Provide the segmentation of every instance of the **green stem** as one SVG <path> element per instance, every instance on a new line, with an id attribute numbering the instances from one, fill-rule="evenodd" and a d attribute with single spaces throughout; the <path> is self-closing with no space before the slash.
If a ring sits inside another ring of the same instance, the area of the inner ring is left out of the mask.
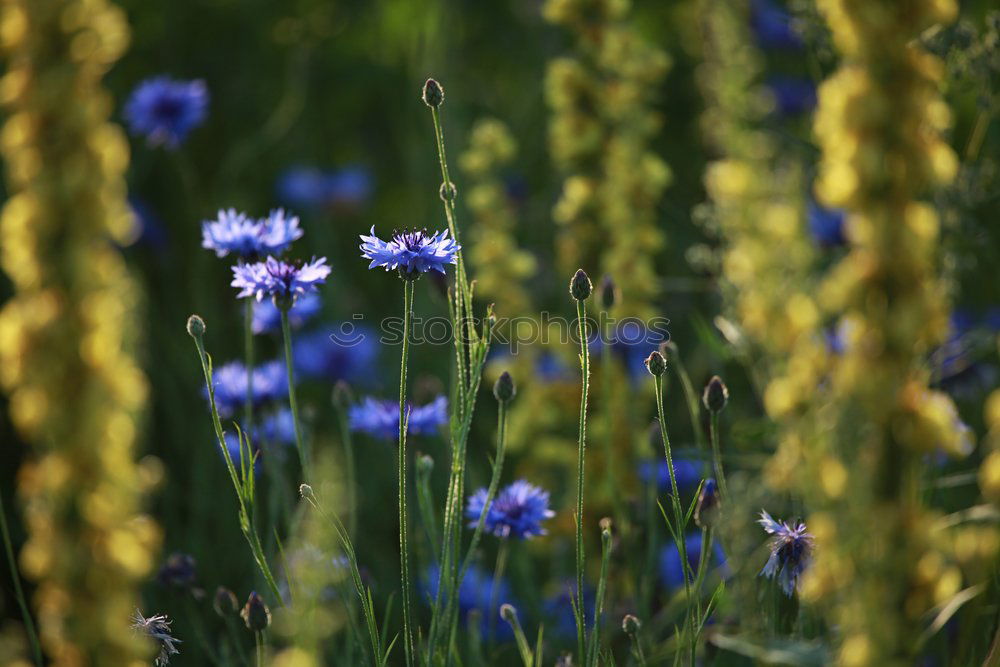
<path id="1" fill-rule="evenodd" d="M 584 603 L 584 576 L 585 560 L 583 534 L 583 506 L 586 438 L 586 418 L 589 383 L 589 352 L 586 333 L 586 308 L 585 301 L 577 300 L 577 316 L 581 350 L 580 354 L 582 371 L 581 394 L 578 433 L 576 520 L 576 593 L 578 605 L 577 622 L 577 633 L 578 655 L 581 662 L 586 660 L 586 648 L 585 639 L 586 617 Z"/>
<path id="2" fill-rule="evenodd" d="M 264 657 L 262 636 L 262 632 L 254 632 L 255 639 L 256 659 L 256 667 L 263 667 L 264 663 Z"/>
<path id="3" fill-rule="evenodd" d="M 694 634 L 692 640 L 696 647 L 701 629 L 702 621 L 701 592 L 710 562 L 713 541 L 712 530 L 708 527 L 702 528 L 701 550 L 699 558 L 697 577 L 694 584 L 694 595 L 696 603 L 696 623 L 693 629 Z"/>
<path id="4" fill-rule="evenodd" d="M 729 501 L 728 490 L 723 468 L 719 438 L 718 412 L 710 411 L 710 435 L 712 450 L 714 470 L 721 492 L 723 502 Z"/>
<path id="5" fill-rule="evenodd" d="M 430 548 L 435 562 L 440 563 L 439 539 L 435 514 L 433 508 L 433 496 L 430 486 L 431 482 L 429 472 L 422 472 L 418 465 L 417 474 L 417 490 L 418 508 L 421 516 L 421 520 L 426 530 Z"/>
<path id="6" fill-rule="evenodd" d="M 404 319 L 399 396 L 398 486 L 399 531 L 400 545 L 400 562 L 402 589 L 402 601 L 404 625 L 404 644 L 406 664 L 412 666 L 414 650 L 412 630 L 408 542 L 407 529 L 406 472 L 407 463 L 406 450 L 406 433 L 408 426 L 408 417 L 406 409 L 406 389 L 410 331 L 414 293 L 415 280 L 404 280 Z"/>
<path id="7" fill-rule="evenodd" d="M 663 381 L 662 375 L 654 376 L 655 394 L 658 417 L 671 486 L 671 498 L 674 517 L 674 540 L 681 558 L 681 569 L 689 611 L 688 615 L 690 621 L 690 604 L 691 596 L 690 583 L 688 575 L 690 567 L 687 559 L 684 518 L 679 499 L 679 494 L 674 467 L 672 461 L 672 452 L 666 426 L 663 404 L 663 395 L 662 391 Z"/>
<path id="8" fill-rule="evenodd" d="M 249 298 L 245 299 L 244 330 L 245 364 L 247 372 L 247 384 L 244 409 L 245 415 L 245 423 L 244 428 L 248 433 L 252 431 L 253 417 L 253 382 L 254 354 L 252 325 L 253 315 L 253 300 Z"/>
<path id="9" fill-rule="evenodd" d="M 0 529 L 3 539 L 5 551 L 16 596 L 30 644 L 36 665 L 43 666 L 43 657 L 38 636 L 35 627 L 23 590 L 14 554 L 5 510 L 2 499 L 2 491 L 0 491 Z"/>
<path id="10" fill-rule="evenodd" d="M 611 535 L 610 528 L 606 529 L 602 527 L 602 555 L 600 577 L 595 602 L 592 635 L 590 639 L 589 658 L 587 664 L 593 667 L 597 667 L 600 648 L 600 635 L 601 621 L 604 609 L 610 552 L 611 548 Z"/>
<path id="11" fill-rule="evenodd" d="M 290 409 L 292 414 L 295 439 L 303 480 L 308 482 L 310 476 L 309 459 L 302 440 L 294 377 L 291 338 L 291 332 L 288 315 L 289 307 L 280 307 L 280 311 L 287 379 Z"/>
<path id="12" fill-rule="evenodd" d="M 352 438 L 348 416 L 344 407 L 337 402 L 336 408 L 344 451 L 346 472 L 346 480 L 348 491 L 348 533 L 352 538 L 356 536 L 357 496 L 355 463 Z"/>
<path id="13" fill-rule="evenodd" d="M 645 667 L 647 663 L 638 635 L 638 633 L 629 634 L 631 642 L 633 654 L 639 667 Z"/>
<path id="14" fill-rule="evenodd" d="M 493 577 L 490 590 L 489 605 L 486 611 L 488 615 L 488 630 L 487 645 L 492 648 L 495 641 L 495 635 L 496 619 L 498 615 L 497 599 L 499 594 L 499 585 L 505 571 L 509 548 L 509 539 L 505 538 L 501 538 L 499 544 Z"/>
<path id="15" fill-rule="evenodd" d="M 699 449 L 705 449 L 706 445 L 702 431 L 700 419 L 699 399 L 684 365 L 678 347 L 671 341 L 667 346 L 674 367 L 680 380 L 685 397 L 685 402 L 689 413 L 695 440 Z"/>

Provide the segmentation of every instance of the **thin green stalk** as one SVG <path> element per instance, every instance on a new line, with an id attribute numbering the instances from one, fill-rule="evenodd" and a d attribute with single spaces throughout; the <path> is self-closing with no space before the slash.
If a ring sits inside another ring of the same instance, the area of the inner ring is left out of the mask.
<path id="1" fill-rule="evenodd" d="M 417 491 L 418 509 L 420 513 L 420 519 L 426 530 L 430 548 L 435 562 L 440 563 L 440 554 L 438 540 L 438 534 L 436 518 L 433 508 L 433 494 L 431 488 L 430 470 L 423 470 L 418 462 L 417 469 Z"/>
<path id="2" fill-rule="evenodd" d="M 690 610 L 691 592 L 688 574 L 689 569 L 686 548 L 684 517 L 679 500 L 679 493 L 672 458 L 671 448 L 665 420 L 662 389 L 663 381 L 662 375 L 654 375 L 655 394 L 658 417 L 671 486 L 671 498 L 674 517 L 674 540 L 681 558 L 681 569 L 689 611 L 688 615 L 690 620 Z"/>
<path id="3" fill-rule="evenodd" d="M 303 480 L 307 482 L 310 476 L 309 459 L 303 443 L 297 405 L 294 377 L 291 338 L 291 332 L 288 315 L 289 307 L 280 307 L 282 330 L 290 409 L 292 414 L 296 446 L 301 468 Z"/>
<path id="4" fill-rule="evenodd" d="M 253 383 L 254 353 L 252 323 L 253 317 L 253 299 L 245 298 L 244 329 L 245 364 L 247 371 L 247 383 L 244 408 L 245 418 L 245 423 L 244 427 L 248 432 L 252 432 L 253 416 Z"/>
<path id="5" fill-rule="evenodd" d="M 696 605 L 696 617 L 697 621 L 696 625 L 693 629 L 694 635 L 692 640 L 697 647 L 697 644 L 701 628 L 702 608 L 701 603 L 701 592 L 710 562 L 710 558 L 713 544 L 712 528 L 706 526 L 702 528 L 701 549 L 697 575 L 693 589 Z"/>
<path id="6" fill-rule="evenodd" d="M 509 549 L 509 540 L 505 538 L 499 540 L 497 557 L 490 590 L 489 605 L 487 610 L 488 618 L 488 628 L 487 645 L 492 648 L 495 642 L 496 612 L 499 592 L 500 582 L 505 572 Z"/>
<path id="7" fill-rule="evenodd" d="M 404 319 L 399 397 L 398 485 L 399 530 L 400 544 L 400 561 L 402 588 L 402 601 L 404 625 L 404 644 L 406 664 L 412 666 L 415 651 L 412 632 L 410 581 L 407 526 L 406 479 L 407 458 L 406 453 L 406 436 L 408 417 L 406 407 L 406 389 L 410 331 L 414 294 L 415 280 L 404 280 Z"/>
<path id="8" fill-rule="evenodd" d="M 264 656 L 262 636 L 262 632 L 254 632 L 255 639 L 256 667 L 264 667 Z"/>
<path id="9" fill-rule="evenodd" d="M 712 450 L 713 462 L 715 473 L 721 492 L 722 497 L 726 503 L 729 498 L 727 485 L 724 473 L 721 456 L 721 450 L 719 440 L 719 413 L 715 411 L 710 411 L 710 435 Z"/>
<path id="10" fill-rule="evenodd" d="M 10 570 L 11 577 L 15 591 L 15 596 L 18 602 L 29 641 L 36 665 L 40 667 L 43 663 L 43 656 L 35 626 L 24 593 L 12 546 L 6 514 L 2 499 L 2 490 L 0 490 L 0 528 L 3 537 L 4 547 Z"/>
<path id="11" fill-rule="evenodd" d="M 501 608 L 500 614 L 505 621 L 511 626 L 522 662 L 524 667 L 533 667 L 535 663 L 533 653 L 519 620 L 516 610 L 512 605 L 506 604 Z"/>
<path id="12" fill-rule="evenodd" d="M 593 667 L 597 667 L 600 648 L 600 637 L 601 621 L 603 614 L 605 601 L 609 561 L 612 539 L 610 522 L 605 526 L 606 518 L 602 523 L 601 537 L 602 541 L 602 555 L 600 577 L 595 601 L 593 627 L 590 641 L 589 654 L 587 664 Z"/>
<path id="13" fill-rule="evenodd" d="M 225 619 L 225 623 L 228 633 L 242 664 L 249 665 L 249 658 L 244 647 L 243 638 L 239 632 L 233 616 L 226 615 Z"/>
<path id="14" fill-rule="evenodd" d="M 671 341 L 666 346 L 670 353 L 671 365 L 675 368 L 685 396 L 685 402 L 689 413 L 695 440 L 699 449 L 705 449 L 706 447 L 699 417 L 700 413 L 699 404 L 699 399 L 684 365 L 678 347 Z"/>
<path id="15" fill-rule="evenodd" d="M 631 641 L 631 645 L 633 654 L 639 667 L 645 667 L 647 663 L 638 635 L 638 633 L 631 633 L 629 636 Z"/>
<path id="16" fill-rule="evenodd" d="M 356 476 L 353 442 L 348 416 L 343 406 L 335 400 L 335 408 L 337 413 L 345 456 L 346 480 L 348 492 L 348 521 L 347 526 L 349 535 L 356 536 L 357 497 Z"/>
<path id="17" fill-rule="evenodd" d="M 585 633 L 586 621 L 585 607 L 583 603 L 585 558 L 583 536 L 583 506 L 586 436 L 586 419 L 589 382 L 589 352 L 586 333 L 586 306 L 584 300 L 577 300 L 577 313 L 581 352 L 580 353 L 582 373 L 577 465 L 576 540 L 576 594 L 578 603 L 577 624 L 577 633 L 578 655 L 581 662 L 585 661 L 586 655 Z"/>

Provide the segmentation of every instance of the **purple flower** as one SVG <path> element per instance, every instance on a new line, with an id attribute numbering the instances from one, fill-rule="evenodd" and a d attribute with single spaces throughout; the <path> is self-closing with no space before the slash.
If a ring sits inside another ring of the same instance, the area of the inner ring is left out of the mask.
<path id="1" fill-rule="evenodd" d="M 541 522 L 554 516 L 554 512 L 549 509 L 549 492 L 531 484 L 522 479 L 514 482 L 499 492 L 489 507 L 484 524 L 484 530 L 499 537 L 506 538 L 511 536 L 523 539 L 546 534 L 546 530 L 541 526 Z M 481 488 L 467 499 L 466 518 L 470 520 L 469 526 L 474 528 L 478 523 L 487 501 L 488 492 L 486 488 Z"/>
<path id="2" fill-rule="evenodd" d="M 395 232 L 389 242 L 383 241 L 376 236 L 373 225 L 369 236 L 361 235 L 362 243 L 360 247 L 363 257 L 372 260 L 368 268 L 383 266 L 387 270 L 398 269 L 401 273 L 413 276 L 432 270 L 445 274 L 445 265 L 457 263 L 456 255 L 461 247 L 448 235 L 448 231 L 441 232 L 428 236 L 426 230 Z"/>
<path id="3" fill-rule="evenodd" d="M 231 208 L 227 210 L 219 210 L 216 220 L 203 222 L 202 229 L 203 240 L 201 247 L 215 251 L 217 257 L 224 257 L 232 253 L 243 259 L 254 260 L 269 254 L 281 254 L 296 240 L 303 235 L 298 217 L 287 215 L 283 209 L 275 209 L 264 219 L 253 219 Z"/>
<path id="4" fill-rule="evenodd" d="M 209 95 L 204 81 L 179 81 L 164 77 L 158 77 L 141 82 L 130 96 L 123 112 L 132 134 L 145 136 L 150 146 L 163 145 L 170 149 L 175 149 L 182 143 L 192 129 L 203 123 L 207 113 Z"/>
<path id="5" fill-rule="evenodd" d="M 378 400 L 367 396 L 362 403 L 350 407 L 348 415 L 351 430 L 366 433 L 373 437 L 390 441 L 399 438 L 399 404 L 390 400 Z M 409 406 L 408 434 L 417 435 L 432 435 L 437 432 L 440 426 L 448 422 L 447 405 L 447 397 L 439 396 L 429 404 L 422 406 Z"/>
<path id="6" fill-rule="evenodd" d="M 758 522 L 768 534 L 772 535 L 770 546 L 771 554 L 760 575 L 776 580 L 787 596 L 792 596 L 801 575 L 809 564 L 813 546 L 813 536 L 808 532 L 805 524 L 799 521 L 794 528 L 784 521 L 777 522 L 763 509 Z"/>
<path id="7" fill-rule="evenodd" d="M 296 297 L 315 291 L 318 285 L 324 284 L 331 271 L 325 257 L 305 263 L 290 263 L 278 260 L 269 255 L 266 261 L 246 264 L 241 263 L 232 267 L 234 278 L 230 285 L 240 290 L 236 298 L 254 297 L 258 301 L 269 295 L 278 304 L 284 303 L 291 304 Z"/>
<path id="8" fill-rule="evenodd" d="M 280 311 L 273 302 L 265 300 L 253 303 L 253 313 L 251 326 L 253 333 L 257 334 L 281 332 Z M 290 326 L 294 329 L 300 328 L 321 311 L 322 301 L 317 293 L 309 293 L 295 300 L 288 313 Z"/>

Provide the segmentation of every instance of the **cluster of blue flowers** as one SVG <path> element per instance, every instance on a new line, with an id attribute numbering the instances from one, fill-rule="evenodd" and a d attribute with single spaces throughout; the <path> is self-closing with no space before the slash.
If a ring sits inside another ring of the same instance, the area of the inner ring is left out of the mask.
<path id="1" fill-rule="evenodd" d="M 237 361 L 230 362 L 213 370 L 213 386 L 216 405 L 220 416 L 224 418 L 230 417 L 243 407 L 247 394 L 247 384 L 251 385 L 251 400 L 255 406 L 287 398 L 287 385 L 284 366 L 280 361 L 274 360 L 258 366 L 249 374 L 245 365 Z M 203 393 L 207 396 L 207 389 Z"/>
<path id="2" fill-rule="evenodd" d="M 399 404 L 390 400 L 383 400 L 367 397 L 361 403 L 351 406 L 348 411 L 349 425 L 352 431 L 365 433 L 374 438 L 390 441 L 396 440 L 399 435 Z M 448 400 L 443 394 L 424 406 L 408 406 L 407 435 L 432 435 L 438 432 L 440 427 L 448 423 Z"/>
<path id="3" fill-rule="evenodd" d="M 531 484 L 522 479 L 514 482 L 498 492 L 486 513 L 484 531 L 502 538 L 512 537 L 522 539 L 546 534 L 546 530 L 541 526 L 542 522 L 554 516 L 554 512 L 549 509 L 549 492 Z M 475 527 L 484 511 L 488 497 L 487 488 L 481 488 L 468 498 L 466 512 L 470 527 Z"/>

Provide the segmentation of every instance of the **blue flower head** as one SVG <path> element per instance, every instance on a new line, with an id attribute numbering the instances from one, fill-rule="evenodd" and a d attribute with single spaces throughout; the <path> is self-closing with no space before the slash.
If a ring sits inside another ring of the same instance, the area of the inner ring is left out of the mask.
<path id="1" fill-rule="evenodd" d="M 484 524 L 484 530 L 501 538 L 514 537 L 523 539 L 546 534 L 546 530 L 541 525 L 543 521 L 554 516 L 554 512 L 549 509 L 549 492 L 531 484 L 522 479 L 514 482 L 499 492 L 490 506 Z M 469 497 L 465 514 L 470 521 L 469 527 L 477 526 L 487 500 L 487 489 L 481 488 Z"/>
<path id="2" fill-rule="evenodd" d="M 337 170 L 329 171 L 300 166 L 289 168 L 280 176 L 277 185 L 277 192 L 280 199 L 292 205 L 315 209 L 342 207 L 347 208 L 359 208 L 370 198 L 372 190 L 372 178 L 369 170 L 361 166 L 350 166 Z"/>
<path id="3" fill-rule="evenodd" d="M 387 271 L 397 269 L 402 274 L 413 277 L 431 270 L 444 274 L 446 264 L 457 264 L 456 256 L 461 247 L 450 237 L 448 231 L 427 235 L 426 230 L 395 232 L 389 242 L 383 241 L 376 236 L 373 225 L 369 236 L 361 235 L 362 243 L 360 247 L 363 257 L 372 260 L 368 268 L 384 267 Z"/>
<path id="4" fill-rule="evenodd" d="M 644 483 L 648 483 L 655 473 L 657 489 L 661 491 L 672 489 L 669 474 L 669 469 L 665 460 L 659 460 L 654 463 L 649 461 L 640 462 L 638 468 L 638 478 Z M 684 459 L 673 459 L 674 472 L 679 491 L 692 490 L 697 486 L 701 478 L 698 463 Z"/>
<path id="5" fill-rule="evenodd" d="M 253 333 L 258 334 L 281 332 L 280 310 L 274 305 L 273 301 L 266 300 L 253 303 L 253 312 L 251 325 Z M 288 313 L 290 327 L 294 329 L 300 328 L 321 311 L 322 301 L 317 293 L 308 293 L 295 300 Z"/>
<path id="6" fill-rule="evenodd" d="M 133 135 L 145 136 L 150 146 L 163 145 L 170 149 L 175 149 L 182 143 L 192 129 L 202 124 L 207 114 L 209 95 L 204 81 L 177 81 L 164 76 L 143 81 L 131 94 L 124 108 L 124 116 Z"/>
<path id="7" fill-rule="evenodd" d="M 297 376 L 309 379 L 326 380 L 333 382 L 341 380 L 363 384 L 370 379 L 377 362 L 380 349 L 375 332 L 365 327 L 357 327 L 348 321 L 337 325 L 325 326 L 298 336 L 293 343 L 293 362 Z"/>
<path id="8" fill-rule="evenodd" d="M 258 301 L 269 295 L 279 306 L 283 304 L 292 305 L 296 297 L 315 291 L 319 285 L 324 284 L 331 271 L 325 257 L 305 263 L 291 263 L 278 260 L 269 255 L 265 262 L 241 263 L 232 267 L 233 275 L 232 286 L 240 290 L 236 298 L 254 297 Z"/>
<path id="9" fill-rule="evenodd" d="M 765 84 L 774 99 L 776 112 L 782 116 L 794 116 L 808 112 L 815 108 L 817 101 L 816 87 L 810 80 L 784 76 L 771 76 Z"/>
<path id="10" fill-rule="evenodd" d="M 350 407 L 348 413 L 349 423 L 351 430 L 365 433 L 375 438 L 392 441 L 399 437 L 399 404 L 390 400 L 380 400 L 368 397 L 361 403 Z M 409 406 L 408 428 L 407 433 L 413 435 L 432 435 L 437 432 L 440 426 L 448 422 L 447 405 L 447 397 L 439 396 L 429 404 L 422 406 Z"/>
<path id="11" fill-rule="evenodd" d="M 807 210 L 807 218 L 810 231 L 816 243 L 822 247 L 834 247 L 846 245 L 847 241 L 844 232 L 845 212 L 839 209 L 827 209 L 814 202 L 809 202 Z"/>
<path id="12" fill-rule="evenodd" d="M 800 49 L 803 45 L 801 36 L 797 33 L 792 24 L 792 18 L 787 11 L 771 0 L 751 0 L 751 26 L 760 47 L 778 49 Z"/>
<path id="13" fill-rule="evenodd" d="M 273 444 L 290 445 L 295 443 L 294 418 L 289 408 L 283 408 L 264 417 L 255 430 L 255 440 Z"/>
<path id="14" fill-rule="evenodd" d="M 676 590 L 684 585 L 684 573 L 681 566 L 681 558 L 676 545 L 670 541 L 661 552 L 659 562 L 659 571 L 662 583 L 669 590 Z M 701 533 L 690 533 L 685 539 L 685 548 L 690 570 L 697 573 L 701 556 Z M 725 556 L 718 541 L 714 541 L 710 561 L 710 565 L 718 567 L 725 567 Z"/>
<path id="15" fill-rule="evenodd" d="M 801 575 L 808 566 L 813 548 L 813 536 L 808 532 L 805 524 L 799 521 L 794 528 L 784 521 L 777 522 L 763 509 L 758 521 L 765 531 L 772 536 L 770 545 L 771 554 L 760 575 L 776 580 L 787 596 L 792 596 Z"/>
<path id="16" fill-rule="evenodd" d="M 248 375 L 246 368 L 242 363 L 235 361 L 223 365 L 213 370 L 213 383 L 216 406 L 221 418 L 229 418 L 243 408 L 246 398 Z M 252 401 L 255 406 L 271 401 L 282 399 L 287 395 L 287 381 L 284 366 L 280 361 L 272 361 L 257 367 L 252 374 Z M 203 392 L 207 399 L 207 388 Z"/>
<path id="17" fill-rule="evenodd" d="M 644 362 L 646 358 L 663 343 L 668 340 L 668 336 L 661 330 L 650 328 L 637 319 L 629 318 L 620 322 L 611 333 L 610 339 L 606 340 L 599 334 L 595 333 L 589 340 L 588 345 L 592 357 L 602 355 L 606 345 L 611 355 L 619 358 L 633 380 L 651 378 Z"/>
<path id="18" fill-rule="evenodd" d="M 461 623 L 467 623 L 469 612 L 477 609 L 480 613 L 480 632 L 485 638 L 490 625 L 494 625 L 498 640 L 509 641 L 514 638 L 513 632 L 508 624 L 499 621 L 499 608 L 504 604 L 511 604 L 517 607 L 509 584 L 505 578 L 498 579 L 494 607 L 490 605 L 493 582 L 493 578 L 491 574 L 472 564 L 468 569 L 459 587 L 458 601 Z M 440 578 L 440 567 L 435 565 L 428 568 L 427 574 L 425 599 L 432 603 L 437 594 Z M 492 624 L 489 619 L 497 619 Z"/>
<path id="19" fill-rule="evenodd" d="M 214 251 L 218 257 L 224 257 L 232 253 L 246 260 L 256 260 L 270 254 L 278 255 L 285 251 L 292 242 L 303 236 L 298 217 L 289 215 L 282 209 L 275 209 L 264 219 L 253 219 L 231 208 L 227 210 L 219 210 L 216 220 L 204 222 L 202 226 L 202 247 Z"/>

